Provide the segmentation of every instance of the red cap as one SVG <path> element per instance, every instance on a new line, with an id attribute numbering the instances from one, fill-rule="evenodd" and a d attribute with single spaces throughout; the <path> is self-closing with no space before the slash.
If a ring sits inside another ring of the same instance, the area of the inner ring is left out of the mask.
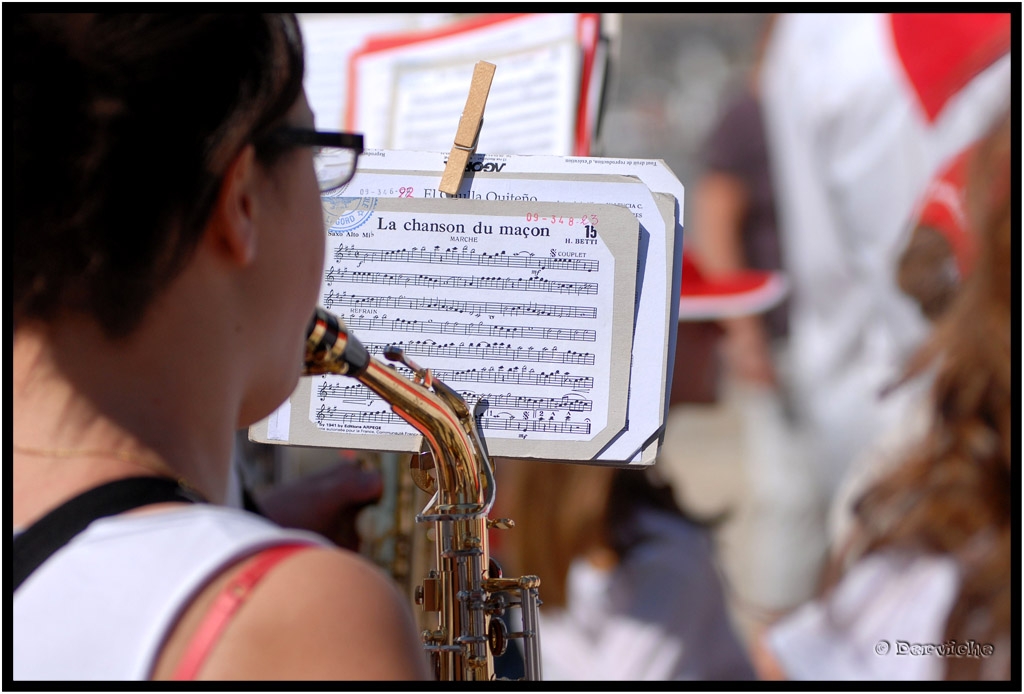
<path id="1" fill-rule="evenodd" d="M 692 255 L 684 249 L 679 308 L 679 321 L 703 321 L 738 317 L 762 313 L 778 305 L 788 292 L 788 283 L 783 273 L 757 270 L 746 270 L 710 278 L 703 274 Z"/>

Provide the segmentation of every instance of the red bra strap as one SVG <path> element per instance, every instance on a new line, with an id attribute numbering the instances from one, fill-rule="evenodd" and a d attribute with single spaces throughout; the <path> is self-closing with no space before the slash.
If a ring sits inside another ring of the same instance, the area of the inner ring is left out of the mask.
<path id="1" fill-rule="evenodd" d="M 172 676 L 171 680 L 194 680 L 216 643 L 221 634 L 237 610 L 244 604 L 252 590 L 267 573 L 277 564 L 298 550 L 315 547 L 310 544 L 289 544 L 272 547 L 257 553 L 254 560 L 222 589 L 191 639 Z"/>

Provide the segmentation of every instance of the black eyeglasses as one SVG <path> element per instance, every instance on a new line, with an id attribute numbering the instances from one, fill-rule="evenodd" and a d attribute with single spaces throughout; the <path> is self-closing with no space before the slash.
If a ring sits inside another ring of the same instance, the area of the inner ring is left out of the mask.
<path id="1" fill-rule="evenodd" d="M 321 192 L 330 192 L 348 183 L 354 176 L 359 155 L 363 152 L 363 136 L 360 134 L 318 131 L 298 128 L 286 127 L 272 131 L 262 139 L 267 144 L 281 146 L 314 146 L 314 164 Z"/>

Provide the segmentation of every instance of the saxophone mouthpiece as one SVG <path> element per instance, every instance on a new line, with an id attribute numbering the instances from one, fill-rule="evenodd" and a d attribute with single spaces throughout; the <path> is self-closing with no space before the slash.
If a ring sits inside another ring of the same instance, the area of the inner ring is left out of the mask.
<path id="1" fill-rule="evenodd" d="M 358 339 L 349 334 L 344 322 L 341 318 L 330 313 L 321 307 L 316 307 L 307 330 L 307 337 L 305 349 L 304 370 L 305 375 L 316 375 L 328 373 L 344 374 L 355 376 L 362 374 L 370 363 L 370 355 Z"/>

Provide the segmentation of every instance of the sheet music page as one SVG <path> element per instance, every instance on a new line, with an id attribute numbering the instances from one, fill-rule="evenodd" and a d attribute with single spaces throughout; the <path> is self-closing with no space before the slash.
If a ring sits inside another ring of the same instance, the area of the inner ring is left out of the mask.
<path id="1" fill-rule="evenodd" d="M 631 368 L 626 428 L 595 459 L 599 461 L 619 462 L 631 459 L 659 430 L 663 423 L 659 401 L 649 395 L 666 387 L 661 361 L 640 350 L 648 350 L 644 335 L 662 332 L 654 326 L 665 321 L 662 297 L 656 290 L 658 281 L 647 281 L 648 266 L 664 268 L 666 261 L 672 254 L 663 247 L 650 249 L 650 236 L 665 239 L 664 226 L 673 224 L 672 209 L 660 210 L 655 195 L 637 178 L 611 175 L 506 174 L 499 172 L 480 172 L 464 178 L 459 194 L 466 199 L 500 200 L 519 199 L 576 202 L 590 201 L 615 204 L 630 210 L 642 225 L 638 252 L 638 293 L 635 323 L 641 331 L 634 330 L 633 355 Z M 390 196 L 403 195 L 426 198 L 447 197 L 437 189 L 439 174 L 428 172 L 402 172 L 361 169 L 346 189 L 346 194 Z M 496 169 L 502 165 L 496 160 L 490 164 Z"/>
<path id="2" fill-rule="evenodd" d="M 481 130 L 478 149 L 495 153 L 544 154 L 572 152 L 580 77 L 581 52 L 575 41 L 567 40 L 509 53 L 491 55 L 487 60 L 498 66 L 488 96 L 485 114 L 486 127 Z M 394 70 L 393 104 L 389 118 L 390 129 L 382 144 L 389 149 L 440 151 L 450 150 L 466 100 L 476 61 L 468 57 L 461 60 L 435 64 L 397 65 Z"/>
<path id="3" fill-rule="evenodd" d="M 376 356 L 389 344 L 401 347 L 407 356 L 461 393 L 471 408 L 480 407 L 479 425 L 491 455 L 585 460 L 597 454 L 625 425 L 629 371 L 629 353 L 634 312 L 639 225 L 629 210 L 612 205 L 361 197 L 324 198 L 328 246 L 321 304 L 345 317 L 349 330 Z M 385 403 L 353 379 L 339 375 L 304 378 L 292 400 L 290 443 L 406 451 L 420 450 L 420 436 Z"/>
<path id="4" fill-rule="evenodd" d="M 675 207 L 675 211 L 663 210 L 664 226 L 652 222 L 646 228 L 650 235 L 650 252 L 640 278 L 642 285 L 637 323 L 645 328 L 637 331 L 633 345 L 634 365 L 639 361 L 658 370 L 663 387 L 660 404 L 651 398 L 645 402 L 659 410 L 659 440 L 650 441 L 640 452 L 628 447 L 633 442 L 626 436 L 612 443 L 598 460 L 619 461 L 628 460 L 631 464 L 649 465 L 654 462 L 668 409 L 678 321 L 678 293 L 680 284 L 683 237 L 684 187 L 664 161 L 652 159 L 554 156 L 546 155 L 493 155 L 477 153 L 471 159 L 472 172 L 466 174 L 467 181 L 492 172 L 521 175 L 558 174 L 565 176 L 607 174 L 635 176 L 656 194 L 665 193 L 672 199 L 659 201 L 659 207 Z M 360 168 L 402 171 L 435 171 L 438 179 L 443 171 L 447 153 L 391 150 L 368 150 L 360 160 Z M 644 383 L 651 392 L 657 388 L 653 377 L 639 377 L 634 373 L 631 383 Z"/>

